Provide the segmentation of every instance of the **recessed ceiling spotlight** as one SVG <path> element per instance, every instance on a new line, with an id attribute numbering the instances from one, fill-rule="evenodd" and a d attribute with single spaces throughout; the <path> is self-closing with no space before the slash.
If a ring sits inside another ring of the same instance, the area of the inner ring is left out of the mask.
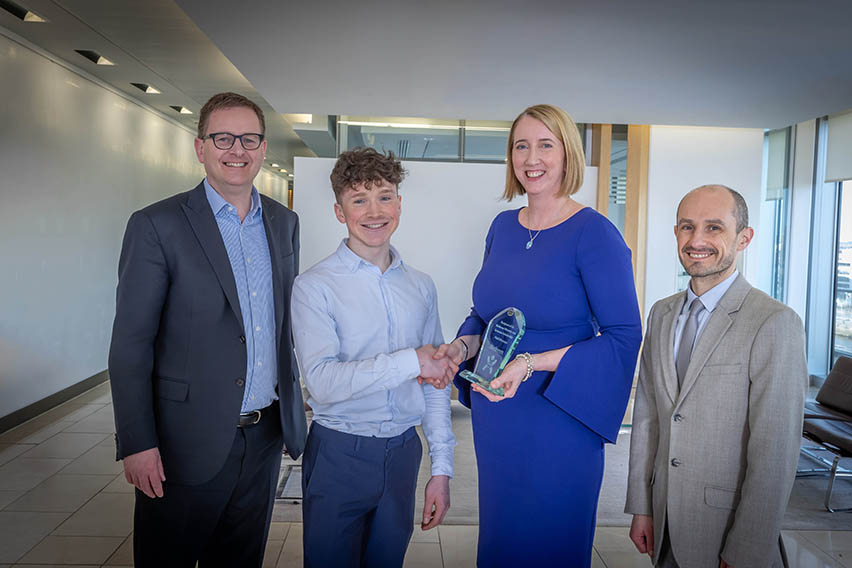
<path id="1" fill-rule="evenodd" d="M 74 50 L 79 54 L 94 63 L 98 65 L 102 65 L 111 66 L 115 65 L 112 61 L 106 58 L 93 50 Z"/>
<path id="2" fill-rule="evenodd" d="M 37 14 L 25 8 L 10 0 L 0 0 L 0 7 L 22 21 L 29 23 L 46 23 L 48 20 Z"/>
<path id="3" fill-rule="evenodd" d="M 161 91 L 150 85 L 142 83 L 131 83 L 131 85 L 148 94 L 161 94 Z"/>
<path id="4" fill-rule="evenodd" d="M 273 162 L 271 165 L 271 167 L 275 168 L 279 168 L 281 166 L 278 164 Z"/>
<path id="5" fill-rule="evenodd" d="M 287 173 L 287 170 L 283 168 L 280 168 L 279 171 L 281 173 Z"/>
<path id="6" fill-rule="evenodd" d="M 170 105 L 170 108 L 181 114 L 193 114 L 191 110 L 190 110 L 185 107 L 177 105 Z"/>

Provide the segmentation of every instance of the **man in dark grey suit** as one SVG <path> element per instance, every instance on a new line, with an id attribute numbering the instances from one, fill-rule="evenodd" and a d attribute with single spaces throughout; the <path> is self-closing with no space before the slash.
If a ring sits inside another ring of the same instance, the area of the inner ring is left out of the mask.
<path id="1" fill-rule="evenodd" d="M 302 453 L 306 436 L 305 414 L 291 340 L 289 300 L 293 281 L 298 271 L 298 216 L 275 201 L 259 194 L 252 184 L 265 158 L 264 119 L 261 108 L 240 94 L 224 93 L 213 96 L 201 109 L 195 148 L 207 176 L 196 188 L 134 212 L 127 225 L 120 259 L 116 309 L 109 363 L 116 422 L 117 457 L 124 460 L 125 478 L 137 488 L 134 527 L 135 566 L 261 566 L 284 444 L 294 459 Z"/>
<path id="2" fill-rule="evenodd" d="M 679 205 L 675 230 L 680 261 L 691 278 L 689 289 L 654 303 L 648 318 L 634 408 L 626 512 L 633 514 L 630 536 L 639 551 L 650 555 L 663 568 L 761 568 L 787 566 L 779 529 L 794 481 L 801 437 L 804 399 L 808 380 L 803 324 L 793 310 L 751 286 L 736 270 L 737 258 L 753 239 L 743 196 L 727 187 L 715 185 L 699 187 L 685 196 Z"/>

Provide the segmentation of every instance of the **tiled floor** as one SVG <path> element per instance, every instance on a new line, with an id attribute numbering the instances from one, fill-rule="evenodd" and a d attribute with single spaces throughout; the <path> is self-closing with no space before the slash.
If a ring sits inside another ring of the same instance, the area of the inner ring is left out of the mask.
<path id="1" fill-rule="evenodd" d="M 0 568 L 15 566 L 131 566 L 133 489 L 123 480 L 121 464 L 114 461 L 112 408 L 107 384 L 102 385 L 0 436 Z M 407 568 L 465 568 L 474 566 L 478 527 L 469 525 L 447 525 L 425 533 L 416 528 L 405 563 Z M 834 567 L 852 568 L 852 535 L 851 531 L 785 531 L 784 536 L 792 568 Z M 592 568 L 648 567 L 651 563 L 632 548 L 626 527 L 597 527 Z M 274 522 L 268 540 L 264 566 L 294 568 L 302 566 L 301 545 L 302 525 L 295 522 Z"/>

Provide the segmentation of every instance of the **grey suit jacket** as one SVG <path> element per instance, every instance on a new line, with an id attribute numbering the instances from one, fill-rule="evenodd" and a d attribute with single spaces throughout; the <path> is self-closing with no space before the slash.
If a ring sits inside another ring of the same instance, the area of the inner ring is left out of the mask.
<path id="1" fill-rule="evenodd" d="M 633 417 L 626 513 L 654 515 L 654 551 L 660 552 L 666 519 L 674 557 L 683 568 L 719 568 L 720 557 L 736 568 L 786 566 L 779 526 L 786 508 L 795 475 L 800 444 L 807 374 L 803 325 L 794 311 L 754 288 L 740 275 L 717 304 L 696 344 L 679 393 L 673 354 L 674 329 L 686 291 L 656 302 L 650 313 L 642 356 Z"/>
<path id="2" fill-rule="evenodd" d="M 212 478 L 221 469 L 233 442 L 245 388 L 246 342 L 237 290 L 227 251 L 202 184 L 192 190 L 161 201 L 134 213 L 128 222 L 119 263 L 116 312 L 109 358 L 109 368 L 116 423 L 117 458 L 158 446 L 168 480 L 188 484 L 200 484 Z M 284 443 L 292 457 L 299 457 L 304 447 L 306 435 L 305 413 L 292 343 L 290 297 L 293 281 L 298 271 L 299 240 L 297 215 L 268 197 L 261 195 L 263 220 L 271 259 L 278 362 L 277 390 Z"/>

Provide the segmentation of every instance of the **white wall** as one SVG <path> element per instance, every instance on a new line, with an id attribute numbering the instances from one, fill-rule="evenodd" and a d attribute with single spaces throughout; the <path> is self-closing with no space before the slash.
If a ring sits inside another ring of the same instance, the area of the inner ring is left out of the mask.
<path id="1" fill-rule="evenodd" d="M 763 263 L 756 252 L 764 237 L 772 239 L 760 231 L 760 219 L 763 129 L 714 128 L 667 126 L 651 126 L 650 138 L 648 194 L 647 244 L 645 303 L 646 314 L 654 302 L 677 291 L 677 276 L 680 269 L 673 230 L 677 206 L 681 198 L 690 190 L 701 185 L 717 183 L 726 185 L 741 193 L 749 204 L 750 224 L 756 229 L 756 239 L 745 253 L 743 274 L 749 281 L 756 285 L 760 271 L 769 268 L 768 260 Z"/>
<path id="2" fill-rule="evenodd" d="M 505 181 L 505 164 L 403 162 L 409 174 L 399 187 L 402 198 L 402 214 L 400 225 L 391 242 L 400 252 L 404 261 L 432 276 L 438 290 L 440 315 L 445 338 L 452 338 L 470 308 L 472 283 L 481 265 L 485 237 L 491 221 L 501 210 L 519 208 L 526 204 L 526 197 L 518 198 L 510 203 L 500 200 Z M 300 215 L 301 241 L 300 267 L 303 271 L 333 252 L 347 233 L 345 225 L 339 223 L 333 214 L 334 197 L 328 177 L 336 160 L 327 158 L 307 158 L 295 157 L 294 210 Z M 597 168 L 586 167 L 584 186 L 574 197 L 582 203 L 593 206 L 597 180 Z"/>
<path id="3" fill-rule="evenodd" d="M 193 151 L 193 133 L 4 35 L 0 29 L 0 168 L 0 294 L 0 418 L 105 370 L 114 310 L 117 262 L 126 221 L 133 210 L 196 185 L 204 175 Z M 286 203 L 286 181 L 267 172 L 257 184 Z"/>

